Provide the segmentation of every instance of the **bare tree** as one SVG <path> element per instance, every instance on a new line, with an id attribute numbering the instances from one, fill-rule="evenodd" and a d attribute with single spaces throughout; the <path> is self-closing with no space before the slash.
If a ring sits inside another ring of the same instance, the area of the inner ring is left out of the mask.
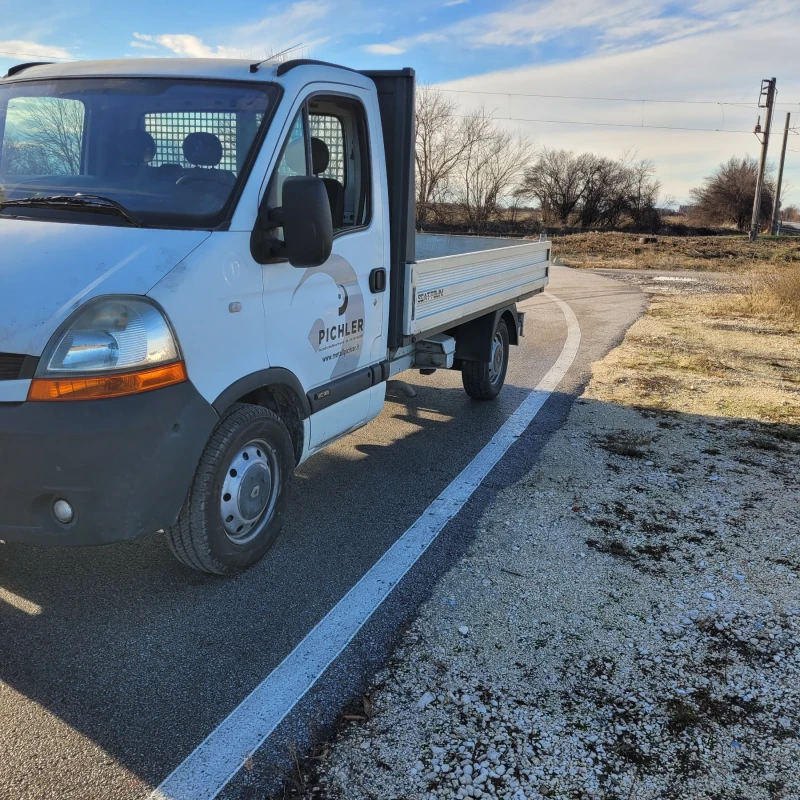
<path id="1" fill-rule="evenodd" d="M 661 183 L 655 177 L 656 172 L 654 163 L 646 159 L 623 166 L 623 170 L 627 175 L 627 209 L 634 227 L 640 230 L 657 231 L 660 226 L 660 216 L 657 210 L 661 189 Z"/>
<path id="2" fill-rule="evenodd" d="M 520 195 L 533 198 L 539 203 L 545 224 L 557 223 L 566 225 L 581 200 L 592 172 L 594 158 L 587 154 L 576 154 L 571 151 L 542 148 L 535 161 L 526 171 L 519 189 Z"/>
<path id="3" fill-rule="evenodd" d="M 789 205 L 781 209 L 781 219 L 794 222 L 800 222 L 800 209 L 795 205 Z"/>
<path id="4" fill-rule="evenodd" d="M 709 176 L 705 178 L 702 185 L 692 190 L 690 194 L 694 205 L 693 215 L 697 220 L 707 224 L 734 224 L 740 232 L 749 229 L 754 202 L 758 170 L 758 163 L 755 158 L 748 156 L 738 158 L 734 156 L 726 162 L 722 164 Z M 768 170 L 769 179 L 765 181 L 761 199 L 760 217 L 762 226 L 770 221 L 775 188 L 771 177 L 772 171 Z"/>
<path id="5" fill-rule="evenodd" d="M 468 116 L 466 131 L 467 145 L 458 169 L 457 198 L 468 224 L 473 227 L 483 227 L 497 211 L 503 201 L 511 197 L 518 188 L 518 184 L 533 154 L 533 146 L 527 138 L 499 128 L 495 120 L 482 109 Z"/>
<path id="6" fill-rule="evenodd" d="M 545 149 L 539 152 L 537 159 L 527 170 L 519 190 L 522 195 L 535 198 L 539 203 L 545 223 L 566 225 L 574 218 L 584 227 L 608 228 L 619 226 L 627 216 L 636 228 L 652 230 L 659 228 L 660 218 L 656 208 L 662 186 L 655 176 L 655 167 L 651 161 L 636 161 L 629 153 L 616 161 L 589 153 L 578 154 L 563 150 Z"/>
<path id="7" fill-rule="evenodd" d="M 673 214 L 679 214 L 679 205 L 674 195 L 670 193 L 667 193 L 660 199 L 659 204 L 661 208 L 666 210 Z"/>
<path id="8" fill-rule="evenodd" d="M 9 108 L 7 116 L 4 151 L 4 163 L 9 157 L 11 169 L 19 175 L 25 170 L 31 170 L 28 174 L 79 174 L 81 166 L 81 150 L 84 120 L 84 108 L 81 102 L 68 99 L 44 97 L 27 98 L 18 108 Z"/>
<path id="9" fill-rule="evenodd" d="M 627 192 L 628 188 L 628 177 L 625 172 L 624 163 L 600 156 L 592 156 L 591 166 L 578 215 L 579 224 L 583 227 L 592 228 L 612 228 L 620 225 L 628 208 Z"/>
<path id="10" fill-rule="evenodd" d="M 417 226 L 421 226 L 432 219 L 441 219 L 447 206 L 458 206 L 470 226 L 483 226 L 497 211 L 499 207 L 511 194 L 524 168 L 530 160 L 531 148 L 526 139 L 501 130 L 494 119 L 483 109 L 461 116 L 456 102 L 445 97 L 444 93 L 434 87 L 421 87 L 417 94 L 416 121 Z"/>
<path id="11" fill-rule="evenodd" d="M 481 134 L 480 128 L 472 124 L 469 117 L 463 118 L 457 115 L 460 106 L 454 101 L 445 97 L 443 92 L 432 86 L 421 86 L 417 92 L 416 107 L 416 144 L 415 155 L 417 179 L 417 224 L 422 225 L 439 211 L 441 204 L 451 196 L 454 176 L 464 158 L 467 151 L 474 143 L 474 137 Z"/>
<path id="12" fill-rule="evenodd" d="M 0 174 L 8 176 L 16 175 L 20 176 L 43 175 L 52 174 L 49 160 L 37 146 L 13 140 L 7 136 L 3 142 L 2 159 L 0 163 Z"/>

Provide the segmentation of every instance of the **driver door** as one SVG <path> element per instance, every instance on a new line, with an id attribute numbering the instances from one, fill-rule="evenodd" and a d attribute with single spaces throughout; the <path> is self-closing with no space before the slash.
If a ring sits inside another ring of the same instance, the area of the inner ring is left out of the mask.
<path id="1" fill-rule="evenodd" d="M 373 185 L 373 175 L 379 175 L 379 165 L 374 163 L 370 120 L 371 95 L 357 87 L 343 95 L 340 85 L 329 91 L 322 85 L 306 96 L 294 115 L 267 190 L 269 207 L 281 206 L 283 184 L 292 175 L 314 175 L 324 181 L 329 201 L 334 231 L 332 256 L 320 267 L 297 269 L 286 262 L 263 265 L 264 297 L 270 364 L 289 368 L 299 378 L 311 401 L 310 449 L 315 449 L 377 416 L 386 388 L 381 362 L 385 360 L 388 323 L 388 304 L 385 300 L 387 257 L 383 233 L 381 200 Z"/>

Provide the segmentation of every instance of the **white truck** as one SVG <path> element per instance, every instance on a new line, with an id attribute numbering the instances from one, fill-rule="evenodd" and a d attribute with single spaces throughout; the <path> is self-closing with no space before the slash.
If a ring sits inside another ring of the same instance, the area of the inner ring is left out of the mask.
<path id="1" fill-rule="evenodd" d="M 284 524 L 296 465 L 380 414 L 388 381 L 403 370 L 457 369 L 471 398 L 492 400 L 504 385 L 510 346 L 522 335 L 523 319 L 515 303 L 544 290 L 549 276 L 551 243 L 537 242 L 460 254 L 440 245 L 441 256 L 416 261 L 414 219 L 414 71 L 363 72 L 309 60 L 253 64 L 242 60 L 150 59 L 18 65 L 0 81 L 0 540 L 62 545 L 103 544 L 164 530 L 175 557 L 190 567 L 216 574 L 236 574 L 264 556 Z"/>

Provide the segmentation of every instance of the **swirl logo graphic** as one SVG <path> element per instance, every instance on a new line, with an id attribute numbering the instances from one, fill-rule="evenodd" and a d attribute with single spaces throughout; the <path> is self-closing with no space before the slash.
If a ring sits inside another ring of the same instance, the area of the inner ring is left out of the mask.
<path id="1" fill-rule="evenodd" d="M 319 267 L 307 269 L 301 278 L 292 296 L 292 305 L 303 285 L 315 275 L 327 275 L 332 281 L 331 292 L 335 292 L 336 302 L 331 304 L 330 317 L 325 319 L 318 318 L 311 327 L 308 338 L 312 348 L 326 362 L 330 362 L 332 369 L 330 374 L 332 378 L 352 372 L 358 367 L 363 349 L 365 304 L 358 278 L 351 264 L 340 255 L 332 255 L 326 263 Z"/>

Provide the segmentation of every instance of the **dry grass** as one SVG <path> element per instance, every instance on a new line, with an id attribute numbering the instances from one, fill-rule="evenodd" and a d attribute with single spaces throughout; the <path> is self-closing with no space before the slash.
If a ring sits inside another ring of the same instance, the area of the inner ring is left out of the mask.
<path id="1" fill-rule="evenodd" d="M 639 244 L 638 237 L 620 232 L 571 235 L 553 240 L 553 254 L 571 266 L 639 269 L 686 270 L 727 273 L 724 277 L 702 282 L 703 290 L 692 289 L 696 282 L 644 286 L 651 299 L 646 315 L 631 328 L 622 345 L 597 366 L 588 396 L 605 401 L 669 411 L 774 423 L 790 426 L 778 429 L 798 433 L 800 424 L 800 239 L 766 237 L 752 244 L 743 236 L 691 237 L 661 237 L 652 245 Z"/>
<path id="2" fill-rule="evenodd" d="M 765 237 L 754 243 L 749 242 L 745 235 L 704 236 L 660 236 L 655 244 L 639 244 L 638 235 L 616 232 L 604 233 L 596 232 L 553 237 L 553 255 L 568 266 L 584 268 L 599 267 L 605 268 L 748 272 L 768 266 L 776 269 L 800 265 L 800 238 L 784 237 Z"/>
<path id="3" fill-rule="evenodd" d="M 647 313 L 631 328 L 622 345 L 595 367 L 595 374 L 587 396 L 599 400 L 633 406 L 708 416 L 776 423 L 789 427 L 777 429 L 797 433 L 800 425 L 800 315 L 796 304 L 787 312 L 788 303 L 796 303 L 800 267 L 743 292 L 720 291 L 707 294 L 648 289 L 652 299 Z"/>
<path id="4" fill-rule="evenodd" d="M 751 276 L 743 290 L 715 297 L 709 305 L 708 311 L 723 316 L 733 315 L 772 321 L 788 331 L 797 330 L 800 325 L 800 263 L 787 269 L 777 272 Z"/>

